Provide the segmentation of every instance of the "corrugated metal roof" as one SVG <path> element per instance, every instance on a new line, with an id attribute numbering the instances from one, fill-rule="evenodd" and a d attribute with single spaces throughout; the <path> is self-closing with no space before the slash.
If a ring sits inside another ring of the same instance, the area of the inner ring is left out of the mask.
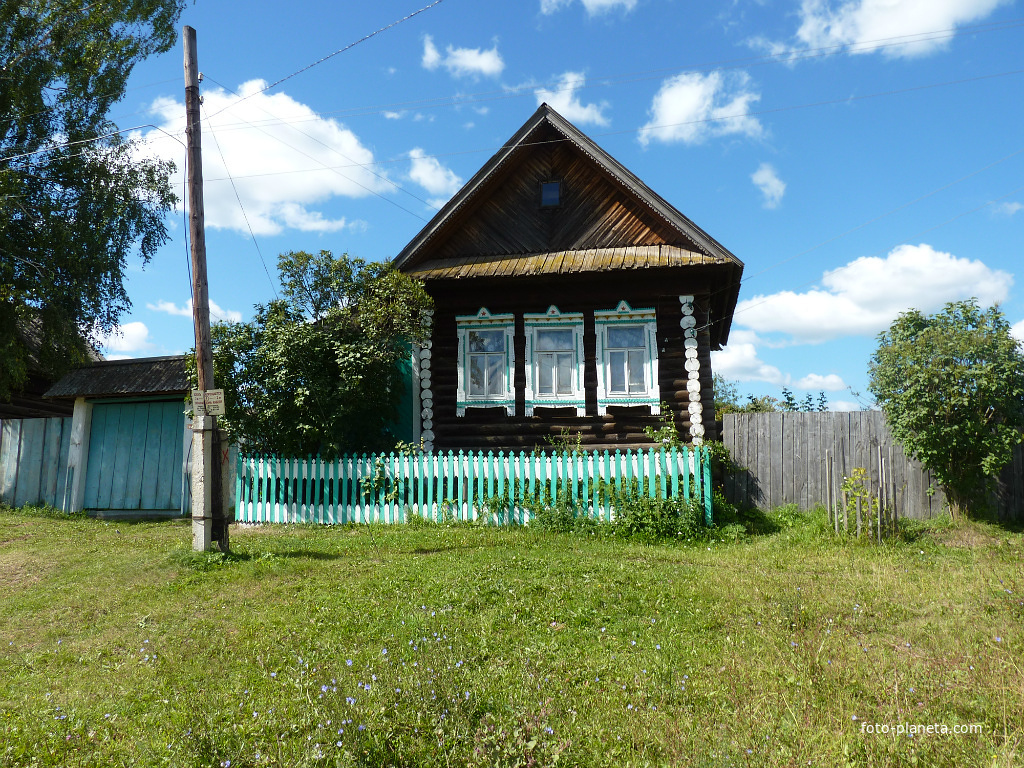
<path id="1" fill-rule="evenodd" d="M 171 394 L 183 394 L 190 389 L 185 364 L 185 355 L 98 362 L 75 370 L 67 374 L 45 393 L 46 398 L 102 397 Z"/>
<path id="2" fill-rule="evenodd" d="M 547 253 L 504 255 L 478 255 L 424 262 L 410 269 L 408 273 L 420 279 L 455 279 L 473 277 L 499 277 L 610 271 L 615 270 L 709 264 L 732 263 L 727 260 L 668 245 L 654 245 L 560 251 Z"/>

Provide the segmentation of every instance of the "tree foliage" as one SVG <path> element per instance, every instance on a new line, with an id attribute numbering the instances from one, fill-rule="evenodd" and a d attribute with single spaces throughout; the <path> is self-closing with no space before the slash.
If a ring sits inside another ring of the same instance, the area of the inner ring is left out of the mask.
<path id="1" fill-rule="evenodd" d="M 879 345 L 870 362 L 870 390 L 882 408 L 895 438 L 903 444 L 906 451 L 932 470 L 945 491 L 954 515 L 983 507 L 989 482 L 1011 458 L 1014 446 L 1020 443 L 1024 426 L 1024 352 L 1010 333 L 1010 326 L 997 307 L 982 309 L 975 299 L 947 304 L 942 311 L 929 317 L 916 310 L 901 314 L 888 330 L 878 336 Z"/>
<path id="2" fill-rule="evenodd" d="M 432 302 L 419 282 L 385 265 L 322 251 L 315 255 L 304 252 L 283 253 L 277 261 L 284 298 L 257 307 L 252 322 L 215 325 L 211 328 L 216 386 L 225 389 L 226 416 L 220 420 L 232 439 L 243 441 L 249 451 L 294 456 L 317 454 L 329 457 L 348 452 L 383 450 L 396 444 L 387 427 L 395 421 L 404 383 L 398 364 L 409 356 L 409 344 L 425 340 L 424 314 Z"/>
<path id="3" fill-rule="evenodd" d="M 824 392 L 820 390 L 816 402 L 810 393 L 798 401 L 792 391 L 787 387 L 781 388 L 782 397 L 778 398 L 768 395 L 756 396 L 747 393 L 745 402 L 741 401 L 737 385 L 718 374 L 713 374 L 716 419 L 721 419 L 724 414 L 731 413 L 799 412 L 828 411 L 828 401 Z"/>
<path id="4" fill-rule="evenodd" d="M 176 200 L 168 184 L 171 165 L 141 158 L 134 144 L 113 133 L 118 129 L 107 117 L 110 108 L 123 97 L 132 68 L 147 55 L 168 50 L 176 41 L 175 25 L 183 7 L 183 0 L 120 0 L 86 4 L 53 0 L 0 0 L 0 398 L 7 398 L 26 378 L 28 353 L 16 330 L 32 324 L 40 338 L 40 367 L 55 374 L 85 358 L 87 344 L 115 330 L 119 316 L 131 306 L 122 281 L 128 258 L 136 249 L 145 263 L 166 239 L 164 216 Z"/>

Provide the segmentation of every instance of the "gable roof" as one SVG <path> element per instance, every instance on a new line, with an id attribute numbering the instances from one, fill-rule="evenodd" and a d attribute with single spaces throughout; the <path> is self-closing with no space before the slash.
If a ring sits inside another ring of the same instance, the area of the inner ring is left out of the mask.
<path id="1" fill-rule="evenodd" d="M 120 397 L 142 395 L 184 395 L 190 388 L 184 355 L 131 359 L 99 362 L 73 370 L 62 378 L 43 395 L 49 398 L 101 397 Z"/>
<path id="2" fill-rule="evenodd" d="M 416 274 L 440 268 L 441 264 L 424 264 L 431 260 L 431 247 L 456 226 L 456 221 L 462 213 L 479 203 L 481 192 L 492 183 L 499 172 L 537 145 L 532 140 L 544 130 L 554 131 L 557 141 L 568 142 L 587 158 L 591 164 L 641 208 L 651 214 L 677 236 L 674 243 L 663 243 L 693 253 L 690 263 L 723 264 L 742 271 L 743 264 L 732 253 L 647 186 L 637 177 L 547 104 L 542 104 L 531 117 L 512 137 L 433 218 L 395 258 L 394 265 L 402 271 Z M 530 255 L 555 257 L 564 250 L 558 249 L 545 254 L 534 251 L 506 255 L 518 258 Z M 472 261 L 480 260 L 477 254 L 458 254 L 463 269 Z M 663 264 L 646 260 L 642 266 L 658 266 Z M 600 270 L 602 261 L 590 261 Z M 560 265 L 565 259 L 555 259 Z"/>

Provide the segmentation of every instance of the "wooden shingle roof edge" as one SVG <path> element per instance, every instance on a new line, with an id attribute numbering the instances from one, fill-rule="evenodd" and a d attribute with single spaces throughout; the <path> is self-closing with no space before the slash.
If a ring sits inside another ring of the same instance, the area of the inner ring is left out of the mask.
<path id="1" fill-rule="evenodd" d="M 184 395 L 190 388 L 184 355 L 102 361 L 78 368 L 65 375 L 43 395 L 47 398 L 118 397 L 145 395 Z"/>
<path id="2" fill-rule="evenodd" d="M 400 270 L 413 262 L 420 249 L 442 229 L 450 218 L 471 199 L 492 174 L 496 171 L 523 145 L 525 140 L 545 121 L 586 154 L 628 190 L 660 216 L 691 240 L 708 255 L 720 261 L 730 262 L 742 269 L 743 263 L 716 240 L 651 189 L 641 180 L 551 107 L 544 102 L 530 118 L 511 138 L 441 209 L 403 249 L 394 259 L 393 265 Z"/>

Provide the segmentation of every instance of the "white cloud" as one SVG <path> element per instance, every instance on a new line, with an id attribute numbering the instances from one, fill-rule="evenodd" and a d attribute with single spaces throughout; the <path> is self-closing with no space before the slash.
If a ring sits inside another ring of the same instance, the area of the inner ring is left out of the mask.
<path id="1" fill-rule="evenodd" d="M 637 4 L 637 0 L 581 0 L 584 7 L 590 16 L 598 15 L 619 8 L 626 12 L 633 10 Z M 540 9 L 542 14 L 551 14 L 571 5 L 574 0 L 541 0 Z"/>
<path id="2" fill-rule="evenodd" d="M 397 120 L 403 118 L 403 113 L 394 111 L 386 111 L 382 113 L 386 119 L 393 120 Z"/>
<path id="3" fill-rule="evenodd" d="M 599 104 L 593 103 L 585 105 L 581 103 L 577 92 L 585 83 L 585 75 L 581 72 L 569 72 L 562 73 L 556 86 L 551 89 L 540 88 L 535 91 L 538 105 L 546 102 L 565 118 L 576 124 L 591 124 L 605 127 L 609 121 L 602 112 L 610 106 L 605 100 Z"/>
<path id="4" fill-rule="evenodd" d="M 912 57 L 926 55 L 949 46 L 949 36 L 927 34 L 948 30 L 982 19 L 1007 0 L 849 0 L 837 3 L 832 0 L 803 0 L 800 12 L 801 22 L 795 36 L 802 45 L 813 48 L 849 45 L 852 53 L 866 53 L 880 50 L 888 57 Z M 903 42 L 892 38 L 907 38 Z"/>
<path id="5" fill-rule="evenodd" d="M 821 391 L 838 391 L 847 389 L 847 385 L 841 377 L 835 374 L 822 375 L 811 373 L 795 382 L 794 386 L 799 389 Z"/>
<path id="6" fill-rule="evenodd" d="M 786 184 L 778 176 L 773 166 L 767 163 L 762 163 L 751 176 L 751 180 L 764 196 L 763 207 L 770 209 L 774 209 L 778 207 L 785 192 Z"/>
<path id="7" fill-rule="evenodd" d="M 454 193 L 460 189 L 463 183 L 462 179 L 450 169 L 442 165 L 436 158 L 427 156 L 421 148 L 415 148 L 409 152 L 409 156 L 412 161 L 409 173 L 409 178 L 435 197 L 428 202 L 439 209 Z"/>
<path id="8" fill-rule="evenodd" d="M 246 219 L 256 235 L 276 235 L 288 228 L 318 232 L 337 231 L 350 225 L 345 219 L 327 219 L 312 207 L 336 197 L 360 197 L 390 189 L 381 172 L 371 172 L 374 156 L 355 134 L 336 121 L 319 117 L 311 108 L 282 93 L 257 93 L 266 83 L 256 80 L 242 84 L 238 89 L 244 100 L 219 88 L 204 88 L 203 124 L 205 203 L 206 225 L 213 228 L 232 229 L 248 234 Z M 184 165 L 184 147 L 157 129 L 144 134 L 147 151 L 175 162 L 178 170 L 173 183 L 180 190 Z M 184 106 L 173 98 L 161 97 L 150 106 L 162 131 L 182 137 L 184 131 Z M 245 210 L 244 217 L 229 178 L 229 171 Z"/>
<path id="9" fill-rule="evenodd" d="M 734 134 L 757 137 L 763 133 L 762 125 L 756 118 L 749 115 L 751 105 L 760 99 L 760 95 L 749 89 L 749 76 L 745 73 L 727 73 L 713 72 L 708 74 L 684 73 L 665 80 L 654 97 L 650 111 L 650 121 L 640 130 L 639 141 L 645 147 L 652 139 L 667 143 L 674 142 L 699 143 L 710 137 Z"/>
<path id="10" fill-rule="evenodd" d="M 769 295 L 759 295 L 739 302 L 735 314 L 735 323 L 759 332 L 787 334 L 795 343 L 816 343 L 845 336 L 874 335 L 887 328 L 900 312 L 913 308 L 926 312 L 935 312 L 945 303 L 974 296 L 984 305 L 1004 301 L 1014 280 L 1010 274 L 990 268 L 980 261 L 957 257 L 923 244 L 898 246 L 885 257 L 861 257 L 840 268 L 824 273 L 821 287 L 801 293 L 785 291 Z"/>
<path id="11" fill-rule="evenodd" d="M 730 342 L 724 349 L 712 352 L 712 369 L 727 379 L 737 381 L 759 381 L 778 386 L 790 386 L 800 390 L 829 391 L 837 391 L 846 389 L 847 385 L 841 377 L 835 374 L 824 375 L 811 373 L 795 381 L 791 375 L 766 362 L 759 357 L 757 346 L 765 342 L 754 331 L 735 328 L 730 335 Z"/>
<path id="12" fill-rule="evenodd" d="M 829 410 L 835 412 L 854 412 L 862 410 L 862 406 L 860 403 L 853 401 L 838 400 L 830 402 Z"/>
<path id="13" fill-rule="evenodd" d="M 1012 326 L 1010 331 L 1012 336 L 1017 339 L 1024 345 L 1024 320 L 1021 320 Z"/>
<path id="14" fill-rule="evenodd" d="M 424 35 L 424 51 L 422 59 L 422 66 L 430 71 L 442 66 L 454 77 L 499 77 L 505 65 L 495 44 L 492 48 L 485 50 L 478 48 L 455 48 L 450 45 L 446 47 L 446 52 L 443 56 L 435 45 L 430 35 Z"/>
<path id="15" fill-rule="evenodd" d="M 995 210 L 996 214 L 1004 215 L 1008 217 L 1012 216 L 1024 209 L 1024 204 L 1016 202 L 1005 202 L 996 207 Z"/>
<path id="16" fill-rule="evenodd" d="M 441 64 L 442 58 L 440 53 L 434 44 L 433 39 L 431 35 L 424 35 L 424 51 L 422 59 L 422 66 L 429 70 L 434 70 Z"/>
<path id="17" fill-rule="evenodd" d="M 160 299 L 156 304 L 147 303 L 147 308 L 154 311 L 167 313 L 173 316 L 193 317 L 193 303 L 191 298 L 179 308 L 175 303 Z M 211 318 L 215 321 L 225 321 L 234 323 L 241 322 L 243 316 L 240 312 L 232 310 L 225 310 L 210 299 L 209 304 Z"/>
<path id="18" fill-rule="evenodd" d="M 104 352 L 114 353 L 106 355 L 109 359 L 123 359 L 152 350 L 155 346 L 149 339 L 149 330 L 143 322 L 133 321 L 119 326 L 112 334 L 100 336 L 99 343 Z"/>

